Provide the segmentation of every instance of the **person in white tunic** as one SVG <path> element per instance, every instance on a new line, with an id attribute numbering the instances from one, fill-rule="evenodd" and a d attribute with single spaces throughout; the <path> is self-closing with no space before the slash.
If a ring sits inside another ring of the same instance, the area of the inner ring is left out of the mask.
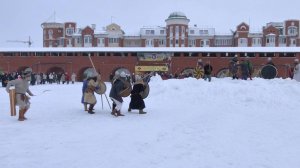
<path id="1" fill-rule="evenodd" d="M 16 94 L 16 105 L 19 106 L 19 116 L 18 120 L 21 121 L 23 121 L 27 119 L 25 116 L 25 114 L 29 108 L 30 106 L 30 100 L 29 102 L 30 97 L 26 95 L 27 92 L 30 96 L 34 96 L 32 92 L 31 92 L 29 88 L 29 84 L 31 73 L 29 72 L 23 72 L 22 75 L 22 77 L 15 80 L 9 81 L 6 87 L 6 90 L 9 94 L 9 90 L 11 86 L 15 86 Z"/>
<path id="2" fill-rule="evenodd" d="M 293 79 L 294 79 L 299 82 L 300 82 L 300 68 L 299 59 L 295 59 L 294 65 L 295 64 L 294 70 L 294 74 Z"/>

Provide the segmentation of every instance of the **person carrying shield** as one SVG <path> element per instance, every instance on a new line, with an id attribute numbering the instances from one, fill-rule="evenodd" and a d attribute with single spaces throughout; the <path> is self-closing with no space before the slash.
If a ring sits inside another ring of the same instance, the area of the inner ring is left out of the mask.
<path id="1" fill-rule="evenodd" d="M 131 92 L 131 100 L 129 105 L 128 112 L 131 112 L 132 109 L 137 109 L 139 110 L 139 114 L 146 114 L 146 112 L 142 110 L 145 108 L 145 104 L 143 99 L 141 95 L 141 91 L 142 93 L 145 89 L 145 84 L 142 79 L 141 76 L 137 75 L 135 75 L 135 81 L 133 88 Z"/>
<path id="2" fill-rule="evenodd" d="M 125 80 L 126 82 L 126 74 L 123 70 L 119 75 L 118 77 L 116 74 L 116 78 L 113 80 L 112 85 L 109 96 L 113 102 L 116 106 L 115 107 L 111 113 L 112 115 L 117 116 L 123 116 L 125 115 L 121 114 L 121 110 L 123 102 L 122 95 L 121 97 L 121 92 L 125 90 L 123 89 L 126 89 Z"/>
<path id="3" fill-rule="evenodd" d="M 22 74 L 20 79 L 16 79 L 8 82 L 7 87 L 6 85 L 6 90 L 9 94 L 10 87 L 13 86 L 15 87 L 16 95 L 15 94 L 16 100 L 16 105 L 19 106 L 19 116 L 18 120 L 21 121 L 23 121 L 27 119 L 25 116 L 25 114 L 28 110 L 30 107 L 30 100 L 29 102 L 30 97 L 26 95 L 27 92 L 30 96 L 34 96 L 34 94 L 30 91 L 29 86 L 29 81 L 31 80 L 30 75 L 31 77 L 31 71 L 27 70 L 25 70 Z"/>
<path id="4" fill-rule="evenodd" d="M 95 112 L 93 110 L 94 107 L 97 102 L 97 100 L 94 94 L 95 90 L 99 88 L 97 88 L 99 81 L 100 83 L 101 77 L 99 74 L 95 73 L 92 73 L 87 79 L 87 86 L 84 93 L 84 104 L 85 104 L 89 105 L 88 112 L 90 114 L 94 114 Z"/>

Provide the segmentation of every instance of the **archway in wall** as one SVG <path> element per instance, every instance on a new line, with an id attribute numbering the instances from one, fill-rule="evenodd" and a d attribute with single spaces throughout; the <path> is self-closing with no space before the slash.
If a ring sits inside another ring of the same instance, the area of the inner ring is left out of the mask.
<path id="1" fill-rule="evenodd" d="M 46 73 L 48 74 L 49 73 L 53 73 L 54 72 L 56 74 L 60 74 L 65 73 L 64 69 L 60 67 L 54 66 L 56 67 L 52 67 L 48 69 Z"/>
<path id="2" fill-rule="evenodd" d="M 24 70 L 28 68 L 28 69 L 32 69 L 26 66 L 22 66 L 17 69 L 17 73 L 21 74 Z"/>
<path id="3" fill-rule="evenodd" d="M 221 69 L 217 72 L 217 73 L 216 77 L 219 78 L 231 77 L 232 75 L 230 72 L 229 68 L 223 68 Z"/>
<path id="4" fill-rule="evenodd" d="M 182 70 L 180 75 L 182 75 L 184 77 L 194 77 L 194 68 L 188 67 Z"/>

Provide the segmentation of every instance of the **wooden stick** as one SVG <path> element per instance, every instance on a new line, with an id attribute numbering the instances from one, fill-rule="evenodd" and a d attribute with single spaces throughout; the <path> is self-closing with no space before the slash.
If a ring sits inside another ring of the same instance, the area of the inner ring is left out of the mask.
<path id="1" fill-rule="evenodd" d="M 106 95 L 107 94 L 104 94 L 108 103 L 108 104 L 111 110 L 111 106 Z"/>
<path id="2" fill-rule="evenodd" d="M 90 54 L 88 54 L 89 59 L 96 73 L 97 73 L 96 69 L 91 58 Z"/>

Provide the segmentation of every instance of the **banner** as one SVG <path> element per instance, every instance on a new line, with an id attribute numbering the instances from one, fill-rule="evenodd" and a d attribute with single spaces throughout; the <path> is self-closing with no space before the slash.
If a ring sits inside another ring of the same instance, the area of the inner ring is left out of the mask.
<path id="1" fill-rule="evenodd" d="M 148 71 L 152 72 L 153 71 L 168 71 L 168 67 L 166 66 L 135 66 L 135 70 L 136 72 L 139 71 Z"/>
<path id="2" fill-rule="evenodd" d="M 171 53 L 143 53 L 142 55 L 138 57 L 139 61 L 166 61 L 170 59 L 171 55 Z"/>

